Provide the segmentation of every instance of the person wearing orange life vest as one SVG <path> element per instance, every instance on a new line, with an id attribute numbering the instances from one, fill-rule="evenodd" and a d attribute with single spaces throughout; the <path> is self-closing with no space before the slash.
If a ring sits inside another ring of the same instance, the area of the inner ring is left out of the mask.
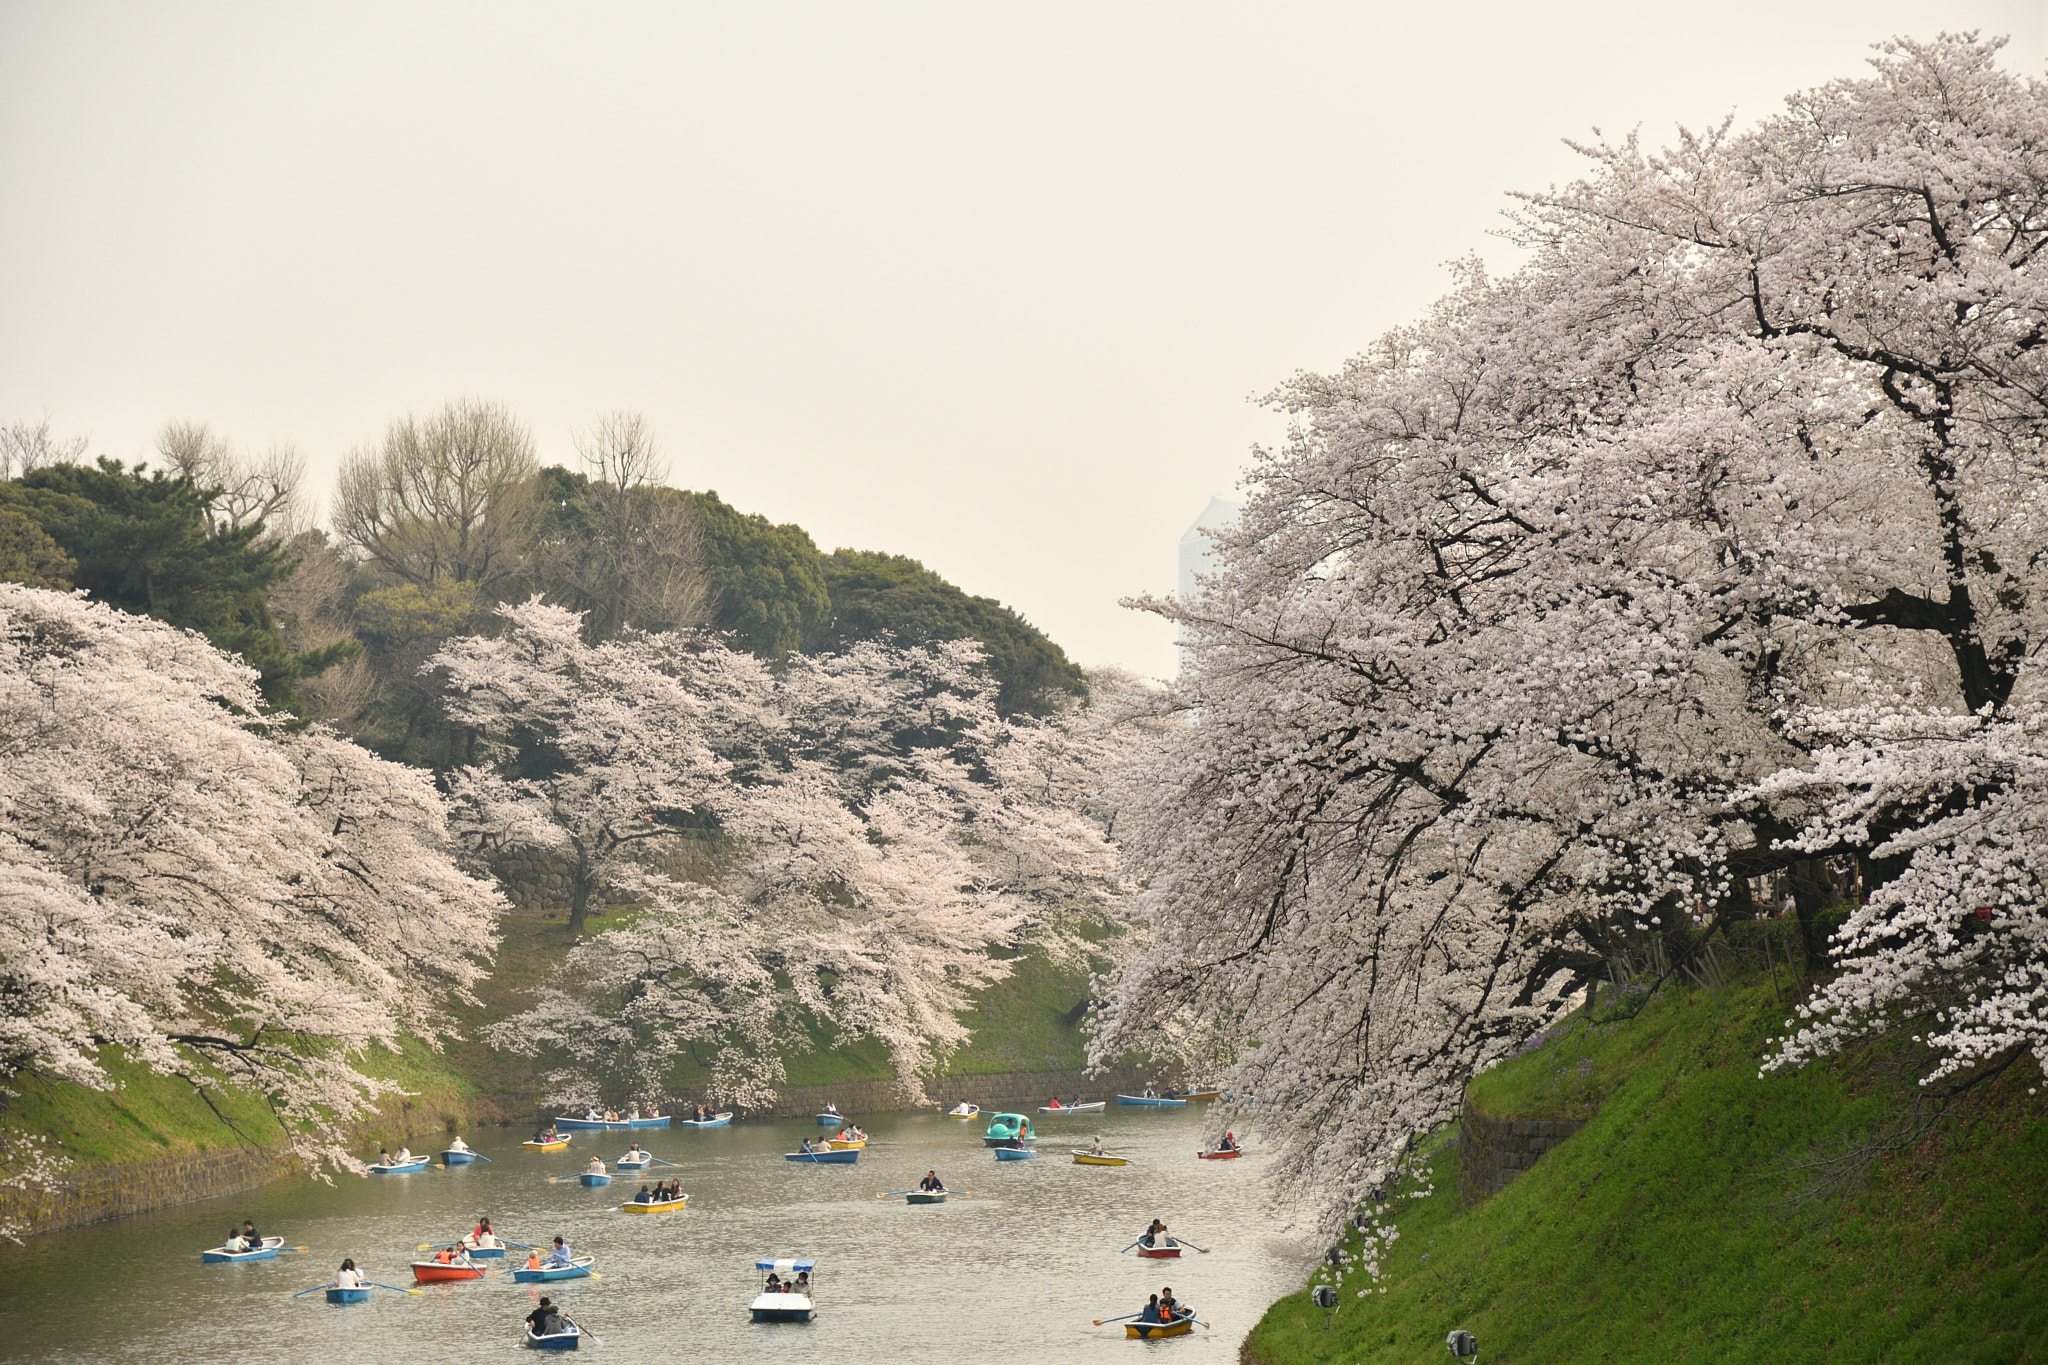
<path id="1" fill-rule="evenodd" d="M 539 1249 L 530 1249 L 529 1257 L 524 1268 L 530 1271 L 536 1271 L 545 1268 Z"/>

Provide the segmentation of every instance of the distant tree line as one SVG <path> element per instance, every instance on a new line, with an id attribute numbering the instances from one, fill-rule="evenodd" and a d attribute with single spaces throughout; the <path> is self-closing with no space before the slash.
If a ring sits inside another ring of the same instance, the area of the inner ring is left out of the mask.
<path id="1" fill-rule="evenodd" d="M 345 457 L 328 510 L 332 531 L 315 526 L 304 460 L 287 445 L 259 453 L 236 450 L 203 425 L 175 421 L 159 432 L 157 464 L 88 461 L 86 440 L 54 436 L 47 421 L 0 428 L 0 581 L 85 590 L 94 599 L 195 631 L 256 669 L 269 708 L 329 724 L 384 756 L 443 771 L 470 760 L 466 735 L 443 716 L 438 682 L 421 669 L 450 639 L 498 630 L 498 606 L 538 595 L 582 614 L 592 644 L 632 629 L 657 632 L 704 626 L 772 665 L 874 639 L 914 646 L 972 639 L 981 645 L 1003 715 L 1046 715 L 1086 691 L 1086 678 L 1058 646 L 1007 606 L 968 594 L 909 557 L 843 549 L 824 555 L 801 527 L 738 511 L 713 493 L 671 489 L 652 430 L 635 414 L 606 415 L 576 439 L 577 467 L 542 464 L 529 428 L 500 403 L 461 399 L 425 416 L 406 416 Z"/>

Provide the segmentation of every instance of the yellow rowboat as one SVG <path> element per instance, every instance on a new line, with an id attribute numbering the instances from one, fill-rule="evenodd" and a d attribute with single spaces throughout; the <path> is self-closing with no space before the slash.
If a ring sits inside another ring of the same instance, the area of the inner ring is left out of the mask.
<path id="1" fill-rule="evenodd" d="M 1127 1158 L 1108 1155 L 1095 1155 L 1084 1151 L 1076 1150 L 1072 1152 L 1075 1164 L 1101 1166 L 1123 1166 L 1127 1164 Z"/>
<path id="2" fill-rule="evenodd" d="M 867 1144 L 867 1139 L 844 1139 L 834 1138 L 828 1140 L 828 1148 L 835 1150 L 863 1150 Z"/>
<path id="3" fill-rule="evenodd" d="M 526 1150 L 549 1151 L 557 1151 L 567 1149 L 570 1140 L 566 1135 L 553 1142 L 540 1142 L 532 1140 L 525 1141 L 522 1145 Z"/>
<path id="4" fill-rule="evenodd" d="M 981 1111 L 978 1106 L 964 1102 L 952 1110 L 940 1110 L 942 1116 L 957 1119 L 971 1119 L 977 1117 Z"/>
<path id="5" fill-rule="evenodd" d="M 1143 1323 L 1133 1322 L 1125 1324 L 1127 1338 L 1147 1339 L 1190 1334 L 1195 1321 L 1190 1317 L 1177 1320 L 1171 1323 Z"/>
<path id="6" fill-rule="evenodd" d="M 620 1206 L 622 1211 L 628 1213 L 660 1213 L 683 1210 L 686 1206 L 689 1196 L 685 1194 L 670 1201 L 644 1203 L 628 1201 Z"/>

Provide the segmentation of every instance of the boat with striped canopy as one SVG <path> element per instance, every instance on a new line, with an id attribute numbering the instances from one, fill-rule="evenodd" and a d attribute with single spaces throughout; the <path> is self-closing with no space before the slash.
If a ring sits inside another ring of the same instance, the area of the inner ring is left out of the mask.
<path id="1" fill-rule="evenodd" d="M 752 1322 L 810 1322 L 815 1316 L 816 1308 L 813 1295 L 817 1264 L 814 1259 L 779 1259 L 761 1258 L 755 1262 L 755 1271 L 769 1271 L 775 1288 L 765 1290 L 754 1298 L 750 1306 Z"/>

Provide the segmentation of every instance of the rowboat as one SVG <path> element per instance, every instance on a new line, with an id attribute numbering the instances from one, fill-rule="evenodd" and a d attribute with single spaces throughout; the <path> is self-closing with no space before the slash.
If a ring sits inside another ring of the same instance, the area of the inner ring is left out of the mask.
<path id="1" fill-rule="evenodd" d="M 986 1146 L 994 1147 L 1013 1142 L 1031 1142 L 1036 1140 L 1031 1121 L 1027 1116 L 1017 1113 L 1004 1113 L 995 1115 L 986 1131 L 984 1140 Z"/>
<path id="2" fill-rule="evenodd" d="M 653 1164 L 654 1158 L 649 1154 L 637 1159 L 633 1159 L 629 1153 L 615 1160 L 612 1164 L 619 1170 L 644 1170 Z"/>
<path id="3" fill-rule="evenodd" d="M 1242 1149 L 1232 1149 L 1228 1150 L 1208 1151 L 1198 1151 L 1196 1155 L 1201 1159 L 1213 1160 L 1220 1159 L 1233 1159 L 1242 1155 Z"/>
<path id="4" fill-rule="evenodd" d="M 417 1261 L 411 1263 L 416 1282 L 420 1284 L 480 1280 L 486 1276 L 485 1268 L 471 1263 L 464 1259 L 459 1259 L 453 1262 Z"/>
<path id="5" fill-rule="evenodd" d="M 447 1149 L 440 1154 L 445 1166 L 453 1166 L 473 1164 L 476 1159 L 476 1155 L 473 1151 L 467 1150 Z"/>
<path id="6" fill-rule="evenodd" d="M 326 1301 L 331 1304 L 343 1304 L 364 1302 L 370 1298 L 371 1290 L 367 1287 L 354 1287 L 346 1288 L 330 1286 L 325 1291 Z"/>
<path id="7" fill-rule="evenodd" d="M 843 1126 L 846 1121 L 845 1116 L 834 1112 L 827 1111 L 816 1114 L 816 1121 L 819 1126 Z"/>
<path id="8" fill-rule="evenodd" d="M 1179 1092 L 1176 1097 L 1184 1100 L 1202 1102 L 1217 1100 L 1221 1098 L 1221 1090 L 1216 1088 L 1206 1088 Z"/>
<path id="9" fill-rule="evenodd" d="M 941 1111 L 944 1117 L 959 1119 L 971 1119 L 978 1116 L 981 1111 L 978 1106 L 964 1102 L 952 1109 Z"/>
<path id="10" fill-rule="evenodd" d="M 655 1116 L 629 1119 L 625 1121 L 625 1127 L 632 1129 L 665 1129 L 671 1126 L 673 1116 Z"/>
<path id="11" fill-rule="evenodd" d="M 1150 1095 L 1144 1096 L 1132 1096 L 1120 1094 L 1116 1097 L 1119 1107 L 1185 1107 L 1187 1100 Z"/>
<path id="12" fill-rule="evenodd" d="M 1135 1249 L 1140 1257 L 1158 1259 L 1179 1258 L 1181 1254 L 1180 1245 L 1177 1240 L 1169 1236 L 1164 1238 L 1159 1244 L 1148 1246 L 1141 1244 Z"/>
<path id="13" fill-rule="evenodd" d="M 285 1239 L 273 1236 L 262 1238 L 259 1247 L 247 1251 L 231 1250 L 225 1245 L 202 1252 L 202 1263 L 209 1264 L 268 1259 L 274 1259 L 283 1247 Z"/>
<path id="14" fill-rule="evenodd" d="M 785 1160 L 789 1162 L 810 1163 L 855 1164 L 860 1154 L 860 1149 L 814 1151 L 809 1153 L 799 1152 L 786 1154 Z"/>
<path id="15" fill-rule="evenodd" d="M 672 1116 L 610 1120 L 600 1119 L 581 1119 L 559 1116 L 555 1120 L 556 1129 L 567 1131 L 601 1131 L 649 1128 L 669 1128 L 672 1121 Z"/>
<path id="16" fill-rule="evenodd" d="M 570 1136 L 564 1135 L 553 1141 L 546 1142 L 535 1140 L 527 1140 L 522 1145 L 526 1150 L 545 1151 L 557 1151 L 566 1149 L 570 1142 Z"/>
<path id="17" fill-rule="evenodd" d="M 1099 1166 L 1123 1166 L 1127 1164 L 1127 1159 L 1122 1157 L 1096 1154 L 1078 1150 L 1072 1152 L 1075 1164 Z"/>
<path id="18" fill-rule="evenodd" d="M 580 1343 L 580 1330 L 572 1320 L 564 1317 L 562 1330 L 549 1334 L 537 1334 L 530 1323 L 525 1326 L 526 1346 L 534 1349 L 551 1350 L 577 1350 Z"/>
<path id="19" fill-rule="evenodd" d="M 571 1264 L 564 1266 L 544 1266 L 534 1269 L 522 1267 L 513 1269 L 513 1278 L 516 1282 L 525 1283 L 551 1282 L 590 1276 L 594 1257 L 586 1256 L 572 1257 Z"/>
<path id="20" fill-rule="evenodd" d="M 584 1172 L 579 1177 L 581 1184 L 587 1187 L 599 1187 L 608 1186 L 612 1181 L 612 1177 L 608 1174 L 600 1174 L 588 1172 Z"/>
<path id="21" fill-rule="evenodd" d="M 867 1138 L 850 1139 L 835 1137 L 828 1140 L 828 1146 L 834 1150 L 864 1150 L 867 1144 Z"/>
<path id="22" fill-rule="evenodd" d="M 995 1149 L 994 1155 L 997 1161 L 1018 1161 L 1037 1158 L 1038 1152 L 1029 1149 L 1023 1148 L 1000 1147 Z"/>
<path id="23" fill-rule="evenodd" d="M 666 1201 L 646 1202 L 629 1201 L 621 1205 L 622 1212 L 644 1214 L 677 1211 L 685 1208 L 689 1197 L 686 1193 L 675 1199 Z"/>
<path id="24" fill-rule="evenodd" d="M 1125 1324 L 1127 1338 L 1148 1339 L 1189 1334 L 1194 1324 L 1192 1310 L 1188 1310 L 1189 1316 L 1170 1323 L 1156 1323 L 1130 1322 Z"/>
<path id="25" fill-rule="evenodd" d="M 913 1205 L 938 1204 L 946 1202 L 947 1196 L 947 1191 L 921 1191 L 909 1193 L 906 1197 L 906 1203 Z"/>
<path id="26" fill-rule="evenodd" d="M 1097 1101 L 1067 1105 L 1039 1106 L 1038 1113 L 1060 1115 L 1104 1112 L 1107 1102 Z"/>
<path id="27" fill-rule="evenodd" d="M 750 1306 L 751 1317 L 753 1322 L 811 1321 L 815 1315 L 815 1305 L 811 1295 L 817 1262 L 809 1259 L 764 1259 L 757 1260 L 755 1270 L 775 1272 L 784 1287 L 780 1292 L 763 1292 L 755 1297 Z M 795 1275 L 803 1273 L 808 1279 L 801 1289 L 795 1288 Z"/>
<path id="28" fill-rule="evenodd" d="M 674 1126 L 678 1128 L 688 1128 L 697 1129 L 730 1126 L 733 1116 L 733 1112 L 725 1111 L 716 1114 L 713 1118 L 705 1120 L 676 1120 Z"/>
<path id="29" fill-rule="evenodd" d="M 405 1174 L 413 1173 L 425 1169 L 430 1163 L 431 1157 L 421 1156 L 406 1162 L 393 1162 L 388 1164 L 374 1163 L 366 1167 L 369 1173 L 382 1175 Z"/>
<path id="30" fill-rule="evenodd" d="M 502 1244 L 483 1246 L 474 1245 L 466 1238 L 456 1244 L 460 1251 L 472 1259 L 503 1259 L 507 1253 L 507 1248 Z"/>

